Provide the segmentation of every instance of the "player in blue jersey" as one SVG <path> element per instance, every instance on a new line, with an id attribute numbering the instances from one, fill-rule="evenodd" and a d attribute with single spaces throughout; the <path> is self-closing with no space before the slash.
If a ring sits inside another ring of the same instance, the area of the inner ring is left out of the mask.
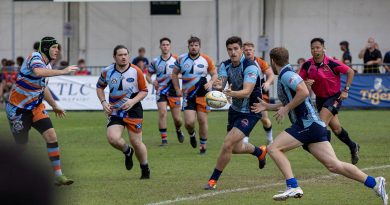
<path id="1" fill-rule="evenodd" d="M 277 91 L 279 99 L 282 103 L 274 104 L 270 104 L 266 103 L 260 99 L 260 103 L 255 103 L 252 107 L 252 111 L 258 113 L 265 110 L 273 110 L 278 112 L 274 115 L 279 123 L 283 121 L 284 117 L 288 115 L 293 126 L 288 128 L 277 136 L 273 143 L 268 148 L 268 152 L 271 157 L 283 174 L 286 180 L 287 189 L 282 193 L 273 196 L 273 199 L 278 201 L 285 200 L 290 197 L 299 198 L 303 196 L 303 192 L 293 174 L 289 160 L 284 153 L 301 146 L 306 146 L 312 155 L 326 167 L 330 171 L 360 182 L 366 186 L 373 189 L 382 200 L 385 205 L 387 205 L 388 197 L 385 188 L 385 180 L 382 176 L 376 178 L 369 176 L 353 165 L 339 160 L 328 140 L 327 132 L 325 123 L 321 120 L 316 110 L 311 103 L 308 90 L 305 83 L 299 75 L 295 73 L 293 67 L 288 63 L 289 55 L 288 50 L 281 47 L 270 50 L 271 64 L 275 73 L 279 73 Z"/>
<path id="2" fill-rule="evenodd" d="M 265 164 L 266 146 L 257 147 L 249 143 L 243 143 L 244 136 L 248 136 L 256 124 L 261 118 L 261 114 L 258 114 L 251 112 L 250 107 L 253 103 L 258 102 L 257 98 L 261 96 L 261 82 L 259 69 L 253 61 L 244 58 L 242 47 L 242 41 L 240 37 L 234 36 L 227 39 L 226 44 L 227 51 L 230 59 L 222 63 L 218 71 L 218 80 L 214 82 L 213 89 L 222 91 L 228 82 L 231 87 L 223 91 L 227 97 L 232 97 L 232 103 L 228 112 L 228 118 L 227 133 L 218 158 L 216 166 L 208 182 L 205 187 L 205 189 L 210 190 L 215 189 L 218 180 L 222 172 L 229 162 L 232 154 L 243 154 L 245 153 L 254 155 L 259 161 L 259 166 L 261 170 Z"/>
<path id="3" fill-rule="evenodd" d="M 147 83 L 152 83 L 157 92 L 156 93 L 156 98 L 159 116 L 159 120 L 158 124 L 161 137 L 161 146 L 168 145 L 167 134 L 167 106 L 169 106 L 175 126 L 176 130 L 177 137 L 180 143 L 183 143 L 184 139 L 184 136 L 181 130 L 182 123 L 181 114 L 181 104 L 180 97 L 176 95 L 175 89 L 172 83 L 171 77 L 174 66 L 177 56 L 172 54 L 170 51 L 171 47 L 171 40 L 166 37 L 160 39 L 160 45 L 161 55 L 153 59 L 148 69 L 148 72 L 146 76 Z M 151 76 L 156 73 L 156 79 L 152 82 Z"/>

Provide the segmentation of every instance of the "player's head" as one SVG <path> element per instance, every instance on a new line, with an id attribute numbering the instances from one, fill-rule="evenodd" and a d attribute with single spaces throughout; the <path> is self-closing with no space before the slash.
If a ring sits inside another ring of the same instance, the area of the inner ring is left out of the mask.
<path id="1" fill-rule="evenodd" d="M 39 51 L 40 53 L 45 55 L 48 59 L 49 61 L 56 60 L 59 54 L 58 44 L 57 40 L 53 37 L 44 37 L 40 42 Z"/>
<path id="2" fill-rule="evenodd" d="M 188 39 L 188 47 L 190 55 L 195 56 L 199 54 L 201 46 L 201 41 L 198 37 L 192 36 Z"/>
<path id="3" fill-rule="evenodd" d="M 368 45 L 367 47 L 370 48 L 375 48 L 376 43 L 374 38 L 373 37 L 369 37 L 367 41 Z"/>
<path id="4" fill-rule="evenodd" d="M 160 47 L 162 54 L 168 54 L 170 52 L 171 46 L 171 40 L 169 38 L 165 37 L 164 37 L 160 39 Z"/>
<path id="5" fill-rule="evenodd" d="M 313 38 L 310 43 L 311 47 L 311 53 L 314 59 L 322 59 L 324 57 L 325 53 L 325 44 L 324 46 L 325 41 L 321 38 Z"/>
<path id="6" fill-rule="evenodd" d="M 117 45 L 114 49 L 113 53 L 113 57 L 115 61 L 115 63 L 121 67 L 125 66 L 129 64 L 129 52 L 127 48 L 123 45 Z"/>
<path id="7" fill-rule="evenodd" d="M 146 51 L 144 47 L 140 47 L 138 50 L 138 53 L 140 57 L 143 57 L 145 55 Z"/>
<path id="8" fill-rule="evenodd" d="M 340 49 L 343 51 L 348 51 L 349 49 L 349 42 L 347 41 L 342 41 L 338 44 L 340 45 Z"/>
<path id="9" fill-rule="evenodd" d="M 250 42 L 245 42 L 243 45 L 243 50 L 245 57 L 249 59 L 254 60 L 254 57 L 255 47 L 254 43 Z"/>
<path id="10" fill-rule="evenodd" d="M 231 61 L 234 63 L 239 63 L 241 59 L 243 53 L 242 46 L 242 41 L 240 37 L 236 36 L 232 36 L 226 40 L 226 45 L 227 51 Z"/>
<path id="11" fill-rule="evenodd" d="M 280 69 L 289 63 L 289 53 L 287 49 L 283 47 L 275 47 L 277 48 L 273 48 L 270 52 L 271 65 L 275 74 L 279 73 L 279 69 Z"/>

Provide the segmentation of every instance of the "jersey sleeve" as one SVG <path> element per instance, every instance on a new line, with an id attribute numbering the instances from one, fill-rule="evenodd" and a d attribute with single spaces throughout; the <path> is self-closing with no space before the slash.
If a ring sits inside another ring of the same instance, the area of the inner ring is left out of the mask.
<path id="1" fill-rule="evenodd" d="M 301 83 L 303 80 L 299 75 L 294 72 L 290 71 L 286 71 L 288 72 L 284 73 L 282 77 L 281 76 L 282 83 L 295 91 L 299 83 Z"/>
<path id="2" fill-rule="evenodd" d="M 350 68 L 350 67 L 337 60 L 335 60 L 336 64 L 338 64 L 334 69 L 335 72 L 337 73 L 341 73 L 346 74 Z"/>
<path id="3" fill-rule="evenodd" d="M 35 56 L 32 56 L 29 63 L 29 67 L 32 69 L 39 68 L 46 68 L 46 64 L 45 64 L 40 56 L 36 55 L 33 55 Z"/>
<path id="4" fill-rule="evenodd" d="M 181 72 L 181 67 L 180 63 L 182 58 L 180 57 L 178 57 L 175 62 L 174 65 L 174 71 L 175 69 L 179 71 L 180 74 Z"/>
<path id="5" fill-rule="evenodd" d="M 107 70 L 103 70 L 101 73 L 101 74 L 97 82 L 96 87 L 99 88 L 105 89 L 108 84 L 106 79 L 107 75 L 108 70 L 107 72 Z"/>
<path id="6" fill-rule="evenodd" d="M 148 92 L 147 84 L 143 73 L 141 69 L 134 65 L 131 65 L 131 67 L 134 67 L 136 69 L 137 73 L 137 78 L 139 92 L 140 91 Z"/>
<path id="7" fill-rule="evenodd" d="M 267 69 L 268 71 L 269 67 L 268 63 L 264 60 L 260 58 L 256 57 L 256 61 L 260 67 L 260 68 L 263 74 Z"/>
<path id="8" fill-rule="evenodd" d="M 208 56 L 204 54 L 200 54 L 203 55 L 201 56 L 205 58 L 208 64 L 208 73 L 215 71 L 215 66 L 213 60 Z"/>
<path id="9" fill-rule="evenodd" d="M 259 76 L 259 70 L 255 65 L 251 65 L 247 67 L 246 67 L 244 71 L 244 83 L 256 83 L 257 80 Z"/>
<path id="10" fill-rule="evenodd" d="M 152 74 L 155 74 L 156 73 L 156 69 L 155 62 L 157 62 L 153 60 L 148 67 L 148 72 Z"/>
<path id="11" fill-rule="evenodd" d="M 226 68 L 225 63 L 221 63 L 221 64 L 218 70 L 218 77 L 227 77 L 227 72 Z"/>

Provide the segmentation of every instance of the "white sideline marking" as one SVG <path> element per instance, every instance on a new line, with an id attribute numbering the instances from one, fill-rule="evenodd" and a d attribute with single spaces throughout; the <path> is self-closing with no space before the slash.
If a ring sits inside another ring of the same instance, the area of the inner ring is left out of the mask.
<path id="1" fill-rule="evenodd" d="M 202 194 L 196 196 L 184 197 L 177 197 L 176 199 L 163 201 L 152 203 L 148 203 L 145 205 L 155 205 L 170 204 L 183 201 L 191 201 L 214 196 L 224 194 L 238 192 L 242 192 L 251 190 L 256 189 L 269 188 L 271 187 L 284 185 L 286 183 L 282 182 L 284 183 L 278 183 L 248 187 L 239 188 L 235 189 L 229 189 L 218 191 L 210 191 L 210 193 Z M 300 183 L 304 183 L 313 181 L 321 179 L 333 178 L 339 175 L 337 174 L 328 174 L 330 175 L 325 175 L 316 177 L 309 179 L 303 180 L 299 180 Z M 384 166 L 370 167 L 361 169 L 362 171 L 373 170 L 390 168 L 390 165 L 382 165 Z"/>

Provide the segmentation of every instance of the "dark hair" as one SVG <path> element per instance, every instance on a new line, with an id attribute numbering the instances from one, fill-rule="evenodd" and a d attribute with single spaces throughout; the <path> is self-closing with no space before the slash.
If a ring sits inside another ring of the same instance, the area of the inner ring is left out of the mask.
<path id="1" fill-rule="evenodd" d="M 21 56 L 18 56 L 16 59 L 17 64 L 20 66 L 23 64 L 24 60 L 25 59 Z"/>
<path id="2" fill-rule="evenodd" d="M 170 44 L 171 42 L 172 41 L 168 38 L 166 37 L 164 37 L 160 39 L 160 44 L 164 41 L 168 41 Z"/>
<path id="3" fill-rule="evenodd" d="M 129 53 L 128 49 L 127 49 L 128 48 L 123 45 L 118 45 L 114 48 L 113 53 L 113 55 L 116 56 L 118 50 L 121 49 L 126 49 L 127 50 L 127 53 Z"/>
<path id="4" fill-rule="evenodd" d="M 38 51 L 40 46 L 40 42 L 38 41 L 33 44 L 33 49 L 37 51 Z"/>
<path id="5" fill-rule="evenodd" d="M 198 42 L 199 44 L 200 45 L 201 45 L 201 41 L 198 37 L 194 36 L 191 36 L 188 40 L 188 45 L 192 43 Z"/>
<path id="6" fill-rule="evenodd" d="M 138 52 L 143 52 L 141 51 L 146 52 L 145 48 L 144 47 L 140 47 L 138 50 Z"/>
<path id="7" fill-rule="evenodd" d="M 226 41 L 226 47 L 231 44 L 237 43 L 237 45 L 238 43 L 241 49 L 242 46 L 242 39 L 240 37 L 236 36 L 231 36 L 233 37 L 229 37 Z"/>
<path id="8" fill-rule="evenodd" d="M 310 43 L 311 46 L 314 42 L 319 42 L 320 44 L 324 46 L 325 41 L 321 38 L 313 38 Z"/>
<path id="9" fill-rule="evenodd" d="M 287 64 L 288 64 L 289 60 L 289 53 L 287 49 L 283 47 L 275 47 L 277 48 L 273 48 L 270 52 L 270 58 L 279 66 L 283 66 Z"/>
<path id="10" fill-rule="evenodd" d="M 348 51 L 349 49 L 349 42 L 347 41 L 341 41 L 339 45 L 342 46 L 340 45 L 344 45 Z"/>

